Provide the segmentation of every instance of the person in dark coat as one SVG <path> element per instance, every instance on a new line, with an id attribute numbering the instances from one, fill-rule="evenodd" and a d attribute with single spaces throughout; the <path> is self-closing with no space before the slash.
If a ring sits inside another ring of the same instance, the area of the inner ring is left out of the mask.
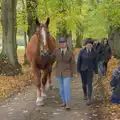
<path id="1" fill-rule="evenodd" d="M 112 103 L 116 103 L 120 104 L 120 67 L 119 65 L 118 69 L 114 70 L 113 75 L 112 73 L 112 78 L 110 84 L 113 89 L 113 92 L 110 100 Z"/>
<path id="2" fill-rule="evenodd" d="M 92 85 L 93 77 L 93 73 L 94 71 L 97 75 L 98 74 L 97 61 L 97 53 L 93 48 L 93 42 L 91 38 L 88 38 L 85 43 L 85 48 L 81 50 L 80 51 L 77 62 L 77 71 L 80 73 L 82 81 L 82 85 L 84 96 L 84 100 L 87 100 L 88 97 L 88 101 L 87 105 L 91 105 L 92 101 L 91 102 L 92 92 Z"/>
<path id="3" fill-rule="evenodd" d="M 98 42 L 95 38 L 93 41 L 93 47 L 97 52 Z"/>
<path id="4" fill-rule="evenodd" d="M 107 73 L 108 63 L 112 56 L 112 51 L 107 39 L 106 37 L 103 41 L 104 47 L 104 64 L 103 64 L 105 69 L 105 73 L 106 71 Z"/>
<path id="5" fill-rule="evenodd" d="M 97 49 L 97 54 L 98 64 L 101 72 L 103 76 L 107 75 L 105 74 L 104 61 L 104 45 L 99 42 L 98 42 L 97 47 L 96 51 Z"/>

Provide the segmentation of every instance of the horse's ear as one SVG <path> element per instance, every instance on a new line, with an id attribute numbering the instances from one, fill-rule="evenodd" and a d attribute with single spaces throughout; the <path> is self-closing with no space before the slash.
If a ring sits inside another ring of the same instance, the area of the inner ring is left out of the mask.
<path id="1" fill-rule="evenodd" d="M 50 18 L 48 16 L 46 23 L 45 23 L 48 28 L 50 22 Z"/>
<path id="2" fill-rule="evenodd" d="M 36 25 L 39 26 L 40 24 L 37 18 L 36 19 Z"/>

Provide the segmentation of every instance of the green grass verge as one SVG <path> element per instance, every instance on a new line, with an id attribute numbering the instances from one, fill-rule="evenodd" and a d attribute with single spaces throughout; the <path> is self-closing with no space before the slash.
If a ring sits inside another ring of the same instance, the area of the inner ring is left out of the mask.
<path id="1" fill-rule="evenodd" d="M 19 46 L 18 45 L 17 50 L 25 50 L 24 46 Z M 0 49 L 0 53 L 2 49 L 2 48 L 1 46 Z"/>

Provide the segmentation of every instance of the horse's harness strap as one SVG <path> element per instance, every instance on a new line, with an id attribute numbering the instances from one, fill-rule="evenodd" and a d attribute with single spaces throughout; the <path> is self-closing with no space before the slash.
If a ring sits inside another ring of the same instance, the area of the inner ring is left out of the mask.
<path id="1" fill-rule="evenodd" d="M 48 56 L 52 54 L 52 52 L 51 51 L 47 51 L 46 53 L 42 50 L 40 50 L 40 55 L 43 56 Z"/>

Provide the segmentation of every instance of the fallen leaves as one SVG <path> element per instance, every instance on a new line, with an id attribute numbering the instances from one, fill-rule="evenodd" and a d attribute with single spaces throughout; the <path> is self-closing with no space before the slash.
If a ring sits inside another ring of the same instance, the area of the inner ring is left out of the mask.
<path id="1" fill-rule="evenodd" d="M 15 93 L 16 93 L 22 90 L 28 86 L 29 85 L 33 83 L 33 76 L 31 72 L 31 68 L 28 66 L 22 66 L 22 70 L 24 74 L 25 73 L 24 75 L 12 76 L 8 76 L 0 75 L 0 100 L 4 100 L 5 98 L 9 97 Z M 18 58 L 20 63 L 23 63 L 24 57 L 24 51 L 18 51 Z"/>
<path id="2" fill-rule="evenodd" d="M 114 120 L 119 118 L 120 120 L 120 105 L 116 104 L 111 104 L 110 101 L 110 97 L 112 93 L 112 90 L 110 86 L 110 82 L 112 74 L 115 69 L 117 69 L 118 65 L 118 61 L 120 61 L 114 58 L 113 58 L 109 61 L 108 68 L 107 77 L 102 77 L 100 74 L 100 76 L 97 80 L 95 76 L 94 78 L 93 91 L 93 96 L 96 102 L 97 102 L 96 104 L 98 105 L 93 106 L 92 115 L 94 117 L 100 117 L 102 119 L 104 118 L 106 120 Z"/>
<path id="3" fill-rule="evenodd" d="M 120 113 L 119 115 L 120 111 L 120 105 L 118 104 L 110 104 L 110 97 L 112 93 L 111 87 L 110 86 L 110 82 L 113 71 L 118 68 L 118 61 L 120 61 L 114 58 L 113 58 L 109 61 L 108 70 L 107 76 L 104 80 L 103 85 L 104 87 L 106 100 L 105 105 L 106 112 L 103 114 L 106 114 L 106 120 L 115 120 L 116 119 L 117 120 L 119 118 L 120 120 Z M 110 117 L 107 119 L 107 118 L 109 115 Z"/>
<path id="4" fill-rule="evenodd" d="M 8 76 L 10 77 L 2 76 L 0 76 L 0 98 L 5 98 L 9 97 L 13 94 L 20 91 L 21 90 L 25 89 L 24 88 L 32 83 L 33 83 L 33 77 L 32 73 L 28 72 L 30 73 L 27 73 L 21 76 L 16 76 L 14 77 L 10 76 L 12 77 Z"/>

